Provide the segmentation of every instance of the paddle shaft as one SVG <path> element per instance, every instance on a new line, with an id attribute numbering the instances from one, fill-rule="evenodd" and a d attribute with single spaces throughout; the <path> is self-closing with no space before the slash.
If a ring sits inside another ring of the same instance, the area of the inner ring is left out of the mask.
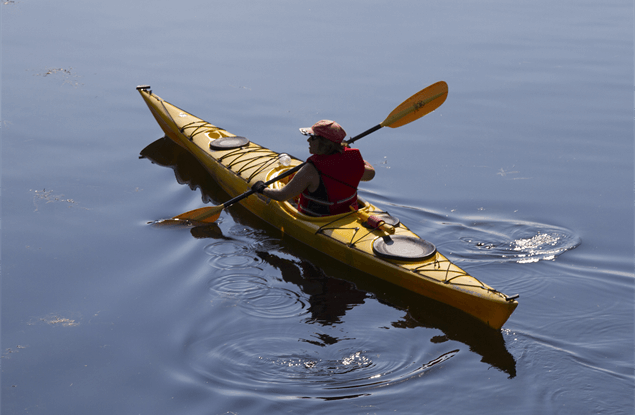
<path id="1" fill-rule="evenodd" d="M 346 141 L 347 144 L 351 144 L 356 141 L 382 128 L 382 124 L 379 124 L 375 126 L 356 136 Z"/>
<path id="2" fill-rule="evenodd" d="M 299 171 L 306 163 L 305 162 L 287 171 L 264 183 L 266 187 L 267 186 L 284 178 Z M 250 190 L 222 204 L 223 208 L 227 208 L 251 195 L 256 192 L 254 190 Z"/>

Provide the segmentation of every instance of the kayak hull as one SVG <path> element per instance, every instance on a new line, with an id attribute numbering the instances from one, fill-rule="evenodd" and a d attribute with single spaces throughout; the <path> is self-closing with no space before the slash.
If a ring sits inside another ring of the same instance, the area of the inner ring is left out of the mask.
<path id="1" fill-rule="evenodd" d="M 477 280 L 436 251 L 428 258 L 417 260 L 399 260 L 376 255 L 373 246 L 379 238 L 389 239 L 395 237 L 420 238 L 403 224 L 392 227 L 374 229 L 364 226 L 369 215 L 386 213 L 369 202 L 360 199 L 360 211 L 319 218 L 310 217 L 299 213 L 292 201 L 278 202 L 267 198 L 259 193 L 243 199 L 240 203 L 252 213 L 287 235 L 347 265 L 416 293 L 444 303 L 461 310 L 497 330 L 501 328 L 518 305 L 517 301 Z M 167 137 L 188 151 L 196 158 L 223 190 L 233 197 L 248 191 L 257 180 L 268 181 L 303 162 L 293 157 L 287 157 L 251 142 L 237 149 L 216 149 L 209 146 L 217 140 L 235 135 L 213 125 L 163 100 L 151 92 L 148 87 L 138 87 L 139 92 Z M 289 179 L 283 179 L 270 186 L 279 189 Z"/>

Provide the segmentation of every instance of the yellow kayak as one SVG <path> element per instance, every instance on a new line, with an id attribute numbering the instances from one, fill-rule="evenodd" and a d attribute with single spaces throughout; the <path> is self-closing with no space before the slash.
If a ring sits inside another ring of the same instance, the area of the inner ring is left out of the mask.
<path id="1" fill-rule="evenodd" d="M 495 329 L 500 329 L 518 305 L 517 296 L 510 297 L 492 288 L 468 274 L 437 251 L 433 244 L 422 239 L 397 220 L 367 201 L 359 199 L 360 210 L 327 217 L 312 217 L 299 213 L 293 201 L 278 202 L 258 194 L 242 199 L 241 204 L 250 211 L 285 234 L 350 266 L 419 294 L 447 304 L 469 314 Z M 277 153 L 211 124 L 165 101 L 152 93 L 149 86 L 139 86 L 138 90 L 167 137 L 190 152 L 231 197 L 246 193 L 256 181 L 271 181 L 303 162 L 285 154 Z M 289 181 L 288 177 L 272 183 L 270 187 L 279 188 Z"/>

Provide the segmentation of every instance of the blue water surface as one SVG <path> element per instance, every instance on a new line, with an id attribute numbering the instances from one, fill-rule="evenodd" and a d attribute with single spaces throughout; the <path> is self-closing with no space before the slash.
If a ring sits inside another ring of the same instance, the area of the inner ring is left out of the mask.
<path id="1" fill-rule="evenodd" d="M 632 414 L 634 407 L 634 302 L 633 3 L 622 0 L 593 1 L 364 1 L 104 2 L 17 0 L 0 3 L 2 35 L 1 144 L 2 157 L 1 406 L 3 413 L 182 414 L 336 414 L 399 413 Z M 360 186 L 360 195 L 387 210 L 477 278 L 509 295 L 520 294 L 518 307 L 501 331 L 486 330 L 459 312 L 374 279 L 282 236 L 239 206 L 226 210 L 215 225 L 204 229 L 151 225 L 154 221 L 229 198 L 189 155 L 166 139 L 134 87 L 149 83 L 157 95 L 208 121 L 272 149 L 305 159 L 310 153 L 298 129 L 325 118 L 339 121 L 351 137 L 377 124 L 408 96 L 441 79 L 449 83 L 449 97 L 440 109 L 398 129 L 384 128 L 355 143 L 377 171 L 376 179 Z"/>

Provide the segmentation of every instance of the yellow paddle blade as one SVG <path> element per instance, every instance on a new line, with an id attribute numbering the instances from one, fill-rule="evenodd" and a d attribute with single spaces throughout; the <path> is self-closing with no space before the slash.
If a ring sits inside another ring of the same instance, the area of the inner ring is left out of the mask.
<path id="1" fill-rule="evenodd" d="M 446 82 L 440 81 L 423 89 L 409 98 L 392 111 L 384 121 L 379 125 L 386 127 L 396 128 L 404 125 L 416 120 L 421 117 L 433 111 L 443 104 L 447 97 L 448 93 L 448 86 Z"/>
<path id="2" fill-rule="evenodd" d="M 189 220 L 194 222 L 207 223 L 211 223 L 216 221 L 219 217 L 224 207 L 223 205 L 199 208 L 191 211 L 189 211 L 174 217 L 171 219 L 178 220 Z"/>

